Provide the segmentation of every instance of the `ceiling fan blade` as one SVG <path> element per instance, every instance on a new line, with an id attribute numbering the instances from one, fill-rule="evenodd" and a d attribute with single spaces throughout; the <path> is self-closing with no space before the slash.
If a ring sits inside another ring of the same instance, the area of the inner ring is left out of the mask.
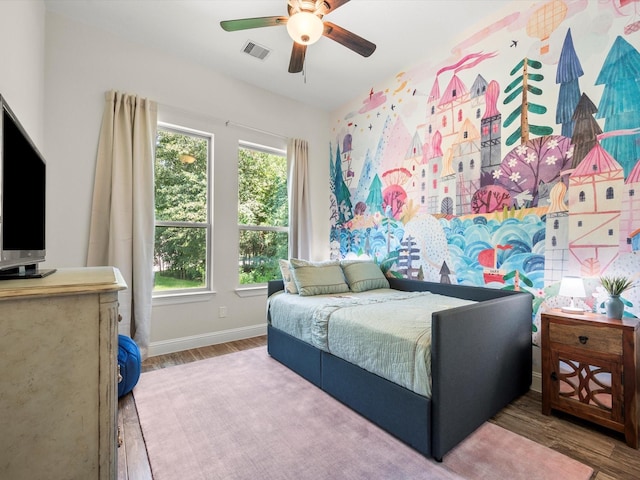
<path id="1" fill-rule="evenodd" d="M 290 61 L 288 72 L 291 73 L 298 73 L 303 70 L 306 51 L 307 46 L 302 44 L 298 44 L 297 42 L 293 42 L 293 46 Z"/>
<path id="2" fill-rule="evenodd" d="M 359 54 L 365 57 L 369 56 L 376 50 L 376 45 L 369 41 L 349 31 L 330 22 L 325 21 L 323 35 L 341 44 Z"/>
<path id="3" fill-rule="evenodd" d="M 226 31 L 232 32 L 233 31 L 273 26 L 286 25 L 288 17 L 276 16 L 272 16 L 270 17 L 262 17 L 239 19 L 223 21 L 220 22 L 221 27 Z"/>
<path id="4" fill-rule="evenodd" d="M 325 0 L 321 1 L 316 10 L 316 13 L 323 15 L 327 15 L 330 11 L 331 12 L 335 10 L 346 3 L 347 3 L 351 0 Z"/>

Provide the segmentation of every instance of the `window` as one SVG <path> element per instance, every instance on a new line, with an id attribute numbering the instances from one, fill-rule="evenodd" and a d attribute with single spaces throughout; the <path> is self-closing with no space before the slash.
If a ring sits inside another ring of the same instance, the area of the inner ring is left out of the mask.
<path id="1" fill-rule="evenodd" d="M 557 241 L 556 236 L 552 236 L 551 242 L 553 247 L 556 247 L 557 245 Z"/>
<path id="2" fill-rule="evenodd" d="M 279 259 L 288 257 L 288 207 L 287 184 L 287 165 L 286 152 L 263 146 L 242 142 L 238 151 L 238 195 L 239 261 L 239 283 L 244 285 L 265 283 L 270 280 L 281 278 Z"/>
<path id="3" fill-rule="evenodd" d="M 612 187 L 608 187 L 606 190 L 606 199 L 614 199 L 614 190 Z"/>
<path id="4" fill-rule="evenodd" d="M 211 235 L 210 210 L 210 189 L 209 168 L 212 149 L 212 135 L 166 124 L 158 124 L 155 158 L 155 219 L 154 268 L 154 292 L 163 291 L 189 290 L 210 288 L 209 274 L 210 256 L 209 247 Z"/>
<path id="5" fill-rule="evenodd" d="M 553 228 L 557 230 L 558 228 L 559 230 L 559 220 L 557 219 L 555 219 L 553 223 Z"/>
<path id="6" fill-rule="evenodd" d="M 582 192 L 579 192 L 579 202 L 585 202 L 586 198 L 585 192 L 584 191 L 580 191 Z"/>

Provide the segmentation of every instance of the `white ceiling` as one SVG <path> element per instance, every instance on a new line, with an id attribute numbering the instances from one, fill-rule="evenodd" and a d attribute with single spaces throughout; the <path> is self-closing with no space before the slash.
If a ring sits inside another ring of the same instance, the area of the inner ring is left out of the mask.
<path id="1" fill-rule="evenodd" d="M 367 39 L 377 45 L 376 50 L 368 59 L 325 37 L 307 48 L 305 72 L 298 74 L 287 73 L 292 44 L 284 26 L 269 27 L 226 33 L 219 25 L 219 21 L 240 18 L 287 15 L 287 0 L 44 0 L 48 10 L 109 31 L 133 41 L 158 48 L 205 65 L 226 75 L 325 110 L 331 111 L 410 66 L 429 58 L 429 50 L 434 49 L 439 58 L 444 56 L 441 45 L 448 47 L 474 31 L 471 27 L 478 25 L 481 29 L 483 17 L 492 16 L 511 0 L 352 0 L 326 16 L 328 20 Z M 256 59 L 242 52 L 247 39 L 272 50 L 265 60 Z"/>

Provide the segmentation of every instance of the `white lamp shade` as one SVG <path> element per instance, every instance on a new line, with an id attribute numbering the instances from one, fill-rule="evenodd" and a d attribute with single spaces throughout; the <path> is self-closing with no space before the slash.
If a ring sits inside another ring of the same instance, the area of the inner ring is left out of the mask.
<path id="1" fill-rule="evenodd" d="M 562 278 L 559 293 L 560 296 L 571 297 L 571 304 L 567 307 L 562 307 L 562 311 L 566 313 L 577 314 L 582 314 L 584 310 L 575 306 L 574 301 L 574 297 L 585 297 L 586 295 L 583 281 L 581 277 L 573 277 L 570 276 Z"/>
<path id="2" fill-rule="evenodd" d="M 560 286 L 559 295 L 569 297 L 585 297 L 586 294 L 583 281 L 581 277 L 576 277 L 568 276 L 562 278 L 561 284 Z"/>
<path id="3" fill-rule="evenodd" d="M 315 43 L 322 36 L 324 29 L 324 25 L 321 19 L 313 13 L 303 11 L 295 14 L 290 17 L 287 22 L 287 30 L 292 39 L 299 44 L 308 45 Z"/>

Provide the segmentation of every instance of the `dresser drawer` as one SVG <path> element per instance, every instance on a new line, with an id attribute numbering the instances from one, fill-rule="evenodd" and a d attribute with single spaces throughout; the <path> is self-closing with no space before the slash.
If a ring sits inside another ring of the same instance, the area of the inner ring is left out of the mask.
<path id="1" fill-rule="evenodd" d="M 549 338 L 551 342 L 563 344 L 574 347 L 583 348 L 587 350 L 618 355 L 622 355 L 623 350 L 622 331 L 617 329 L 596 327 L 587 325 L 571 325 L 551 322 L 549 325 Z"/>

